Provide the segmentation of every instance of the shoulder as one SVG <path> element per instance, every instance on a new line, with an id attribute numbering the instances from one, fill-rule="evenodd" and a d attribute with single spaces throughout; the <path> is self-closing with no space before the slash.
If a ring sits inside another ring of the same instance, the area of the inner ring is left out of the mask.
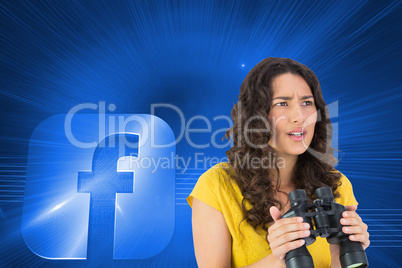
<path id="1" fill-rule="evenodd" d="M 334 169 L 331 173 L 336 173 L 340 175 L 340 179 L 339 179 L 337 191 L 342 192 L 346 190 L 352 189 L 352 185 L 350 181 L 343 173 L 338 170 Z"/>
<path id="2" fill-rule="evenodd" d="M 222 162 L 217 164 L 209 169 L 200 176 L 191 194 L 187 199 L 190 206 L 192 206 L 192 202 L 194 197 L 221 211 L 220 202 L 222 195 L 224 195 L 229 191 L 227 191 L 229 183 L 227 182 L 231 181 L 231 175 L 232 169 L 230 165 L 226 162 Z"/>
<path id="3" fill-rule="evenodd" d="M 215 184 L 218 183 L 218 184 L 223 180 L 228 180 L 232 177 L 230 175 L 233 170 L 233 169 L 229 163 L 225 162 L 221 162 L 213 166 L 203 173 L 200 177 L 198 181 L 205 181 L 211 184 Z"/>
<path id="4" fill-rule="evenodd" d="M 343 205 L 347 206 L 352 205 L 356 205 L 358 204 L 354 196 L 352 183 L 350 181 L 343 173 L 335 169 L 333 172 L 339 173 L 341 175 L 336 192 L 340 194 L 340 197 L 336 198 L 335 201 Z"/>
<path id="5" fill-rule="evenodd" d="M 200 187 L 204 186 L 209 188 L 208 189 L 212 191 L 217 195 L 221 192 L 227 192 L 227 188 L 233 183 L 232 178 L 234 171 L 231 165 L 226 162 L 222 162 L 213 166 L 205 172 L 200 176 L 197 182 L 196 187 Z"/>

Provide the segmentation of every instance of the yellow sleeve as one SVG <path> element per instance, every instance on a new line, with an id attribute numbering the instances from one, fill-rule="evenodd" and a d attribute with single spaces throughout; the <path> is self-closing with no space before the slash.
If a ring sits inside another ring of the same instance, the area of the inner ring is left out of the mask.
<path id="1" fill-rule="evenodd" d="M 340 179 L 340 184 L 337 189 L 336 192 L 340 193 L 340 197 L 335 199 L 335 202 L 339 203 L 345 206 L 358 205 L 358 202 L 357 202 L 353 193 L 353 188 L 351 183 L 347 177 L 341 173 L 342 177 Z"/>
<path id="2" fill-rule="evenodd" d="M 187 198 L 187 201 L 191 207 L 194 197 L 214 208 L 222 212 L 222 209 L 219 201 L 220 187 L 219 183 L 220 177 L 220 172 L 218 167 L 214 166 L 201 175 L 196 184 L 192 192 Z"/>

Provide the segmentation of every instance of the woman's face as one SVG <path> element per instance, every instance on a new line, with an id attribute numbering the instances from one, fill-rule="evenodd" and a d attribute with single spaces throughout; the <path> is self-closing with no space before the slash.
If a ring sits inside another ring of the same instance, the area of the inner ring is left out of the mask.
<path id="1" fill-rule="evenodd" d="M 310 88 L 306 82 L 301 76 L 289 73 L 277 76 L 273 79 L 272 84 L 273 94 L 272 103 L 268 117 L 270 123 L 273 128 L 271 138 L 268 144 L 277 150 L 279 154 L 294 155 L 299 155 L 305 152 L 311 143 L 314 135 L 315 124 L 317 120 L 317 112 L 312 93 Z"/>

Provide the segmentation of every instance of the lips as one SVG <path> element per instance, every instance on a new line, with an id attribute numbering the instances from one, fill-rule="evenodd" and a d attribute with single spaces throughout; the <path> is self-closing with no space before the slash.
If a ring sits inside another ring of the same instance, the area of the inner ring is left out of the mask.
<path id="1" fill-rule="evenodd" d="M 304 129 L 294 129 L 296 130 L 291 130 L 293 131 L 288 132 L 288 136 L 293 140 L 297 142 L 299 142 L 303 140 L 305 136 L 306 132 Z"/>
<path id="2" fill-rule="evenodd" d="M 302 136 L 303 134 L 303 137 L 306 133 L 306 130 L 302 128 L 297 128 L 292 130 L 286 133 L 289 135 L 292 136 Z"/>

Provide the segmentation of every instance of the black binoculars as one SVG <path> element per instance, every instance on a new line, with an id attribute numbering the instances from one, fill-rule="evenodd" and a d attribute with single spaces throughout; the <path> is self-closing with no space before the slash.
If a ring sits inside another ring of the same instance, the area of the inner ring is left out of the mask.
<path id="1" fill-rule="evenodd" d="M 310 224 L 310 236 L 303 239 L 307 242 L 301 247 L 290 251 L 286 254 L 286 268 L 309 268 L 314 267 L 312 258 L 306 247 L 314 242 L 317 236 L 326 237 L 329 244 L 339 244 L 340 248 L 340 261 L 342 268 L 351 268 L 359 267 L 364 268 L 368 266 L 368 262 L 366 254 L 360 242 L 357 242 L 349 240 L 349 235 L 343 233 L 340 221 L 342 214 L 347 209 L 342 205 L 335 202 L 332 191 L 330 187 L 322 187 L 315 191 L 315 199 L 312 204 L 308 204 L 308 200 L 305 191 L 300 189 L 295 190 L 289 193 L 291 207 L 281 218 L 302 217 L 304 222 Z M 313 228 L 313 222 L 316 228 Z"/>

